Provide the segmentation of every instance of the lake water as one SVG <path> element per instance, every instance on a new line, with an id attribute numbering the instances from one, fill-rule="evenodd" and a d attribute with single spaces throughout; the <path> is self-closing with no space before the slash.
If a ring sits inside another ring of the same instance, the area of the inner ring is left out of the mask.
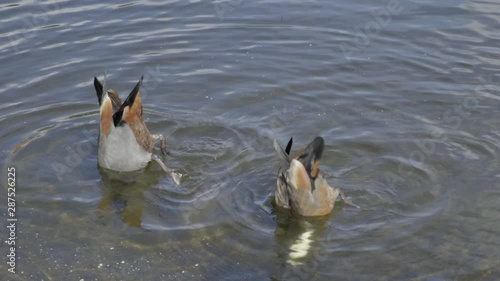
<path id="1" fill-rule="evenodd" d="M 7 224 L 7 167 L 16 167 L 17 262 L 15 274 L 7 273 L 8 246 L 2 242 L 2 280 L 478 280 L 500 280 L 500 4 L 495 1 L 277 1 L 273 0 L 185 1 L 148 1 L 107 4 L 97 1 L 26 1 L 0 5 L 0 60 L 2 65 L 0 119 L 3 230 Z M 97 165 L 98 104 L 92 82 L 94 75 L 102 79 L 106 70 L 108 85 L 125 97 L 143 74 L 144 117 L 152 133 L 165 133 L 171 154 L 164 158 L 168 166 L 184 174 L 180 187 L 153 162 L 143 171 L 123 175 L 101 171 Z M 332 184 L 344 191 L 360 209 L 338 204 L 329 216 L 308 219 L 295 217 L 272 207 L 278 162 L 272 144 L 274 137 L 283 145 L 294 136 L 294 152 L 320 134 L 327 142 L 320 167 Z"/>

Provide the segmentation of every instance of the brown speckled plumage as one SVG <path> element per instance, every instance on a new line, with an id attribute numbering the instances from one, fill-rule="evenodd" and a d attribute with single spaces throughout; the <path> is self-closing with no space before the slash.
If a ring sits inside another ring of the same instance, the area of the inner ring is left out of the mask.
<path id="1" fill-rule="evenodd" d="M 152 152 L 154 145 L 157 140 L 153 138 L 148 129 L 143 119 L 141 113 L 141 116 L 135 116 L 134 118 L 133 125 L 131 125 L 131 128 L 136 138 L 139 145 L 149 152 Z"/>

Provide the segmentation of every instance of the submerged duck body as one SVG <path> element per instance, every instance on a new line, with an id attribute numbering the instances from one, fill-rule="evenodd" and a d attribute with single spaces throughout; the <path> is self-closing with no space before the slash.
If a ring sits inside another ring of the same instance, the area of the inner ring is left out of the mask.
<path id="1" fill-rule="evenodd" d="M 274 139 L 274 146 L 279 158 L 280 164 L 275 195 L 275 203 L 282 208 L 290 209 L 302 216 L 321 216 L 329 214 L 332 210 L 336 200 L 339 195 L 345 199 L 339 189 L 331 187 L 328 183 L 325 177 L 319 170 L 319 164 L 324 148 L 324 140 L 320 137 L 316 137 L 313 141 L 302 150 L 294 157 L 290 157 L 290 152 L 293 141 L 291 138 L 285 150 Z"/>
<path id="2" fill-rule="evenodd" d="M 153 154 L 153 149 L 156 142 L 160 141 L 162 153 L 166 154 L 166 145 L 164 135 L 154 135 L 150 133 L 143 119 L 142 112 L 142 101 L 140 89 L 142 83 L 143 77 L 139 81 L 123 103 L 116 92 L 113 90 L 106 90 L 102 83 L 95 76 L 94 85 L 98 98 L 100 109 L 100 125 L 98 145 L 98 165 L 104 168 L 116 171 L 124 172 L 135 171 L 143 168 L 152 160 L 156 160 L 166 172 L 171 173 L 177 183 L 179 178 L 174 177 L 174 173 L 162 163 L 157 156 Z"/>

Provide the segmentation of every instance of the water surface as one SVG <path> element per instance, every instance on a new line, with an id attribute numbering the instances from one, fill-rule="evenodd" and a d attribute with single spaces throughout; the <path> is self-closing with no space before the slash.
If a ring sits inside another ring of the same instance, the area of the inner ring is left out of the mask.
<path id="1" fill-rule="evenodd" d="M 18 261 L 16 274 L 3 275 L 9 280 L 495 280 L 500 276 L 500 183 L 500 67 L 499 4 L 494 1 L 273 1 L 149 1 L 106 4 L 95 1 L 28 1 L 0 5 L 0 60 L 4 68 L 1 80 L 0 131 L 3 175 L 11 165 L 17 168 Z M 166 134 L 170 156 L 163 158 L 169 166 L 186 175 L 179 187 L 153 163 L 141 171 L 125 175 L 106 172 L 97 167 L 98 102 L 91 82 L 94 76 L 101 78 L 107 70 L 109 86 L 125 96 L 144 74 L 143 100 L 145 120 L 152 132 Z M 344 190 L 361 209 L 338 205 L 329 216 L 307 219 L 294 217 L 271 206 L 277 168 L 272 139 L 284 144 L 293 136 L 296 150 L 320 134 L 327 141 L 321 167 L 331 184 Z M 2 213 L 6 216 L 6 199 L 1 202 Z M 7 271 L 6 262 L 0 263 L 0 270 Z"/>

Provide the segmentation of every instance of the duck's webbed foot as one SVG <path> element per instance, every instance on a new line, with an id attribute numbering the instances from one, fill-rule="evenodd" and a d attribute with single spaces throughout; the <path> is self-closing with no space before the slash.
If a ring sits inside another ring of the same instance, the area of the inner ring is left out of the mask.
<path id="1" fill-rule="evenodd" d="M 352 207 L 357 208 L 359 209 L 360 207 L 352 202 L 352 200 L 348 197 L 346 197 L 344 193 L 340 190 L 339 189 L 340 198 L 341 196 L 341 201 L 345 204 Z"/>
<path id="2" fill-rule="evenodd" d="M 158 135 L 152 135 L 152 139 L 153 138 L 155 143 L 159 141 L 160 141 L 160 148 L 163 154 L 166 155 L 170 154 L 166 147 L 166 141 L 165 136 L 161 134 L 156 134 Z"/>
<path id="3" fill-rule="evenodd" d="M 169 174 L 177 185 L 180 185 L 181 174 L 175 172 L 171 169 L 166 166 L 157 155 L 153 154 L 152 157 L 152 159 L 156 161 L 162 168 L 167 174 Z"/>

